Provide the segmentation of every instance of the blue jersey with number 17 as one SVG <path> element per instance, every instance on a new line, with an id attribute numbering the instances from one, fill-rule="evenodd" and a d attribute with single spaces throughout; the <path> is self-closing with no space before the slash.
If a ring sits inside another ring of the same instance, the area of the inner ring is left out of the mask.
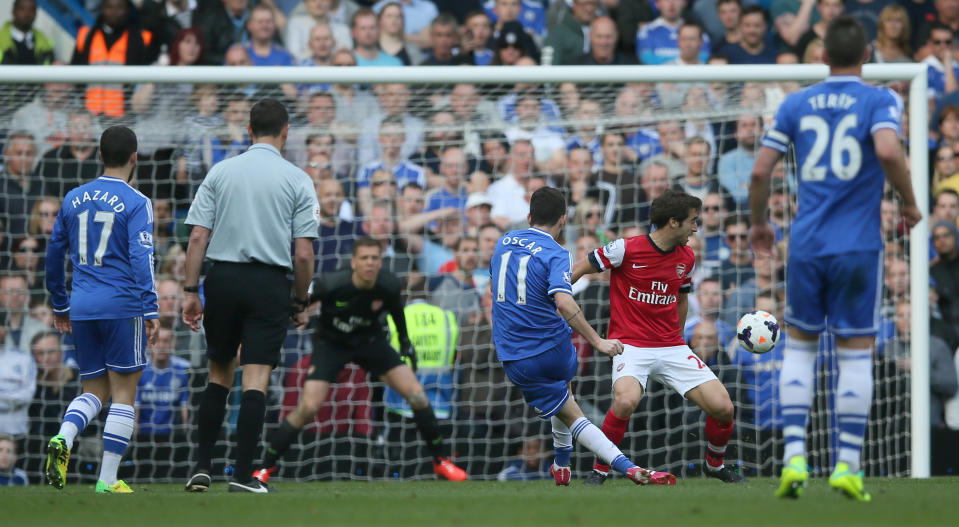
<path id="1" fill-rule="evenodd" d="M 153 225 L 151 200 L 123 181 L 112 177 L 102 176 L 69 192 L 65 197 L 52 232 L 46 256 L 46 279 L 54 312 L 61 315 L 69 312 L 71 320 L 102 320 L 141 317 L 149 319 L 158 317 L 157 300 L 153 274 Z M 64 260 L 68 253 L 73 267 L 72 292 L 68 299 L 65 283 Z"/>
<path id="2" fill-rule="evenodd" d="M 876 155 L 872 134 L 885 127 L 901 133 L 902 100 L 889 89 L 867 85 L 856 76 L 832 76 L 824 81 L 788 96 L 779 108 L 774 122 L 762 140 L 763 145 L 785 153 L 791 142 L 794 146 L 799 175 L 799 208 L 790 230 L 790 251 L 807 256 L 822 256 L 858 251 L 881 250 L 883 246 L 880 229 L 880 207 L 885 175 Z"/>
<path id="3" fill-rule="evenodd" d="M 493 296 L 492 320 L 493 338 L 499 360 L 508 361 L 528 358 L 562 346 L 569 348 L 572 330 L 557 313 L 552 295 L 558 292 L 572 293 L 571 283 L 572 261 L 569 252 L 553 239 L 550 234 L 540 229 L 531 228 L 506 233 L 498 242 L 490 263 L 491 284 Z"/>

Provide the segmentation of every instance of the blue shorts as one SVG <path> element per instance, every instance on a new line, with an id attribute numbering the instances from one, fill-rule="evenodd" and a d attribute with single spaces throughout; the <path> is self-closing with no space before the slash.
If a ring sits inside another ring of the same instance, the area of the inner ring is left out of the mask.
<path id="1" fill-rule="evenodd" d="M 520 388 L 526 401 L 539 415 L 543 419 L 549 419 L 561 409 L 570 396 L 568 385 L 576 374 L 578 363 L 577 353 L 571 341 L 563 348 L 555 348 L 532 357 L 503 363 L 506 374 L 513 384 Z"/>
<path id="2" fill-rule="evenodd" d="M 836 255 L 808 258 L 790 253 L 787 268 L 787 288 L 785 316 L 786 322 L 807 333 L 817 334 L 827 329 L 838 337 L 874 336 L 878 333 L 883 281 L 883 259 L 881 251 L 861 251 Z"/>
<path id="3" fill-rule="evenodd" d="M 146 349 L 147 343 L 144 320 L 141 316 L 135 318 L 95 320 L 71 321 L 72 330 L 81 379 L 93 378 L 105 374 L 107 369 L 123 373 L 143 370 L 147 363 Z"/>

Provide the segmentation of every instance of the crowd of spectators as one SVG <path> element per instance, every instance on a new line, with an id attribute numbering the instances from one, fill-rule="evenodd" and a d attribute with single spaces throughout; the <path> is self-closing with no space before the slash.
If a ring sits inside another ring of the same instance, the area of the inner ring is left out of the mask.
<path id="1" fill-rule="evenodd" d="M 577 258 L 616 238 L 648 233 L 649 203 L 670 187 L 701 197 L 703 228 L 690 242 L 698 255 L 685 337 L 704 363 L 718 370 L 740 407 L 740 452 L 751 468 L 771 473 L 776 455 L 759 447 L 779 437 L 778 374 L 784 343 L 761 357 L 738 350 L 733 328 L 742 312 L 761 308 L 782 317 L 789 225 L 796 208 L 795 175 L 789 162 L 777 166 L 768 207 L 778 246 L 773 256 L 754 257 L 747 244 L 748 184 L 759 139 L 783 96 L 800 88 L 797 83 L 696 83 L 445 85 L 380 84 L 369 86 L 328 84 L 319 73 L 315 82 L 235 86 L 147 83 L 134 85 L 0 84 L 0 415 L 0 433 L 9 435 L 34 475 L 38 472 L 37 446 L 78 389 L 71 341 L 56 334 L 43 285 L 45 245 L 65 192 L 100 174 L 96 139 L 106 125 L 133 126 L 140 140 L 137 187 L 153 200 L 157 281 L 162 329 L 139 389 L 135 477 L 173 477 L 186 469 L 183 447 L 196 387 L 204 385 L 204 338 L 180 322 L 186 236 L 183 219 L 198 185 L 212 165 L 249 147 L 247 124 L 251 103 L 265 96 L 283 99 L 294 118 L 284 154 L 315 182 L 321 220 L 315 270 L 324 273 L 347 265 L 355 238 L 367 234 L 384 246 L 385 266 L 458 320 L 456 410 L 445 425 L 476 459 L 501 459 L 500 464 L 475 465 L 469 471 L 496 474 L 516 451 L 533 461 L 513 468 L 536 474 L 538 461 L 514 441 L 538 436 L 519 394 L 507 384 L 490 339 L 489 259 L 501 234 L 526 225 L 529 195 L 544 184 L 562 189 L 570 205 L 565 244 Z M 35 28 L 36 0 L 15 0 L 11 20 L 0 28 L 1 64 L 295 66 L 457 66 L 773 64 L 820 63 L 825 26 L 845 11 L 869 28 L 872 63 L 921 61 L 929 66 L 930 148 L 932 344 L 929 351 L 940 377 L 931 380 L 933 427 L 959 429 L 956 374 L 959 342 L 959 167 L 959 83 L 957 79 L 959 0 L 773 0 L 464 0 L 460 1 L 244 0 L 91 0 L 96 23 L 78 30 L 72 56 L 55 56 L 56 43 Z M 883 228 L 887 245 L 882 330 L 876 361 L 879 384 L 908 371 L 908 240 L 891 198 L 883 202 Z M 391 437 L 382 425 L 382 392 L 360 368 L 349 367 L 310 431 L 315 437 L 349 436 L 374 457 L 379 437 Z M 653 387 L 634 446 L 657 453 L 645 464 L 675 468 L 682 458 L 659 447 L 684 438 L 670 431 L 699 419 L 676 397 Z M 294 405 L 311 349 L 308 333 L 291 330 L 270 393 L 275 424 Z M 577 339 L 583 377 L 575 389 L 583 409 L 600 417 L 609 403 L 608 365 Z M 581 279 L 573 289 L 591 323 L 603 331 L 609 316 L 607 274 Z M 904 436 L 908 422 L 887 411 L 875 426 Z M 870 471 L 889 471 L 885 454 L 871 458 Z M 901 402 L 905 391 L 900 382 L 893 392 L 876 392 Z"/>

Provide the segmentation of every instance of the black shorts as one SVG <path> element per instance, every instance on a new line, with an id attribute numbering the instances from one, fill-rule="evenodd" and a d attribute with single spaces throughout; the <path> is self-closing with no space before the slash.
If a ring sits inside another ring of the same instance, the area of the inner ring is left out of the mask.
<path id="1" fill-rule="evenodd" d="M 357 364 L 378 379 L 381 376 L 397 366 L 405 364 L 392 346 L 384 339 L 375 339 L 358 345 L 349 343 L 343 344 L 320 338 L 314 338 L 314 347 L 306 380 L 321 380 L 333 383 L 346 364 L 351 362 Z"/>
<path id="2" fill-rule="evenodd" d="M 242 344 L 240 364 L 260 364 L 274 366 L 278 364 L 281 350 L 289 325 L 290 287 L 286 270 L 281 267 L 255 263 L 216 262 L 211 268 L 204 283 L 205 302 L 203 323 L 207 342 L 207 358 L 218 363 L 226 363 L 233 360 Z"/>

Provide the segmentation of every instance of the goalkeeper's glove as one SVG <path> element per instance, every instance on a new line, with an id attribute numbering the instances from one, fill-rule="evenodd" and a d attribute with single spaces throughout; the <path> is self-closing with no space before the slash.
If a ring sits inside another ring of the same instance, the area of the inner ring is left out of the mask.
<path id="1" fill-rule="evenodd" d="M 404 359 L 408 359 L 407 361 L 410 366 L 414 372 L 417 370 L 417 359 L 415 350 L 413 346 L 409 340 L 404 340 L 400 342 L 400 346 L 399 355 Z"/>

